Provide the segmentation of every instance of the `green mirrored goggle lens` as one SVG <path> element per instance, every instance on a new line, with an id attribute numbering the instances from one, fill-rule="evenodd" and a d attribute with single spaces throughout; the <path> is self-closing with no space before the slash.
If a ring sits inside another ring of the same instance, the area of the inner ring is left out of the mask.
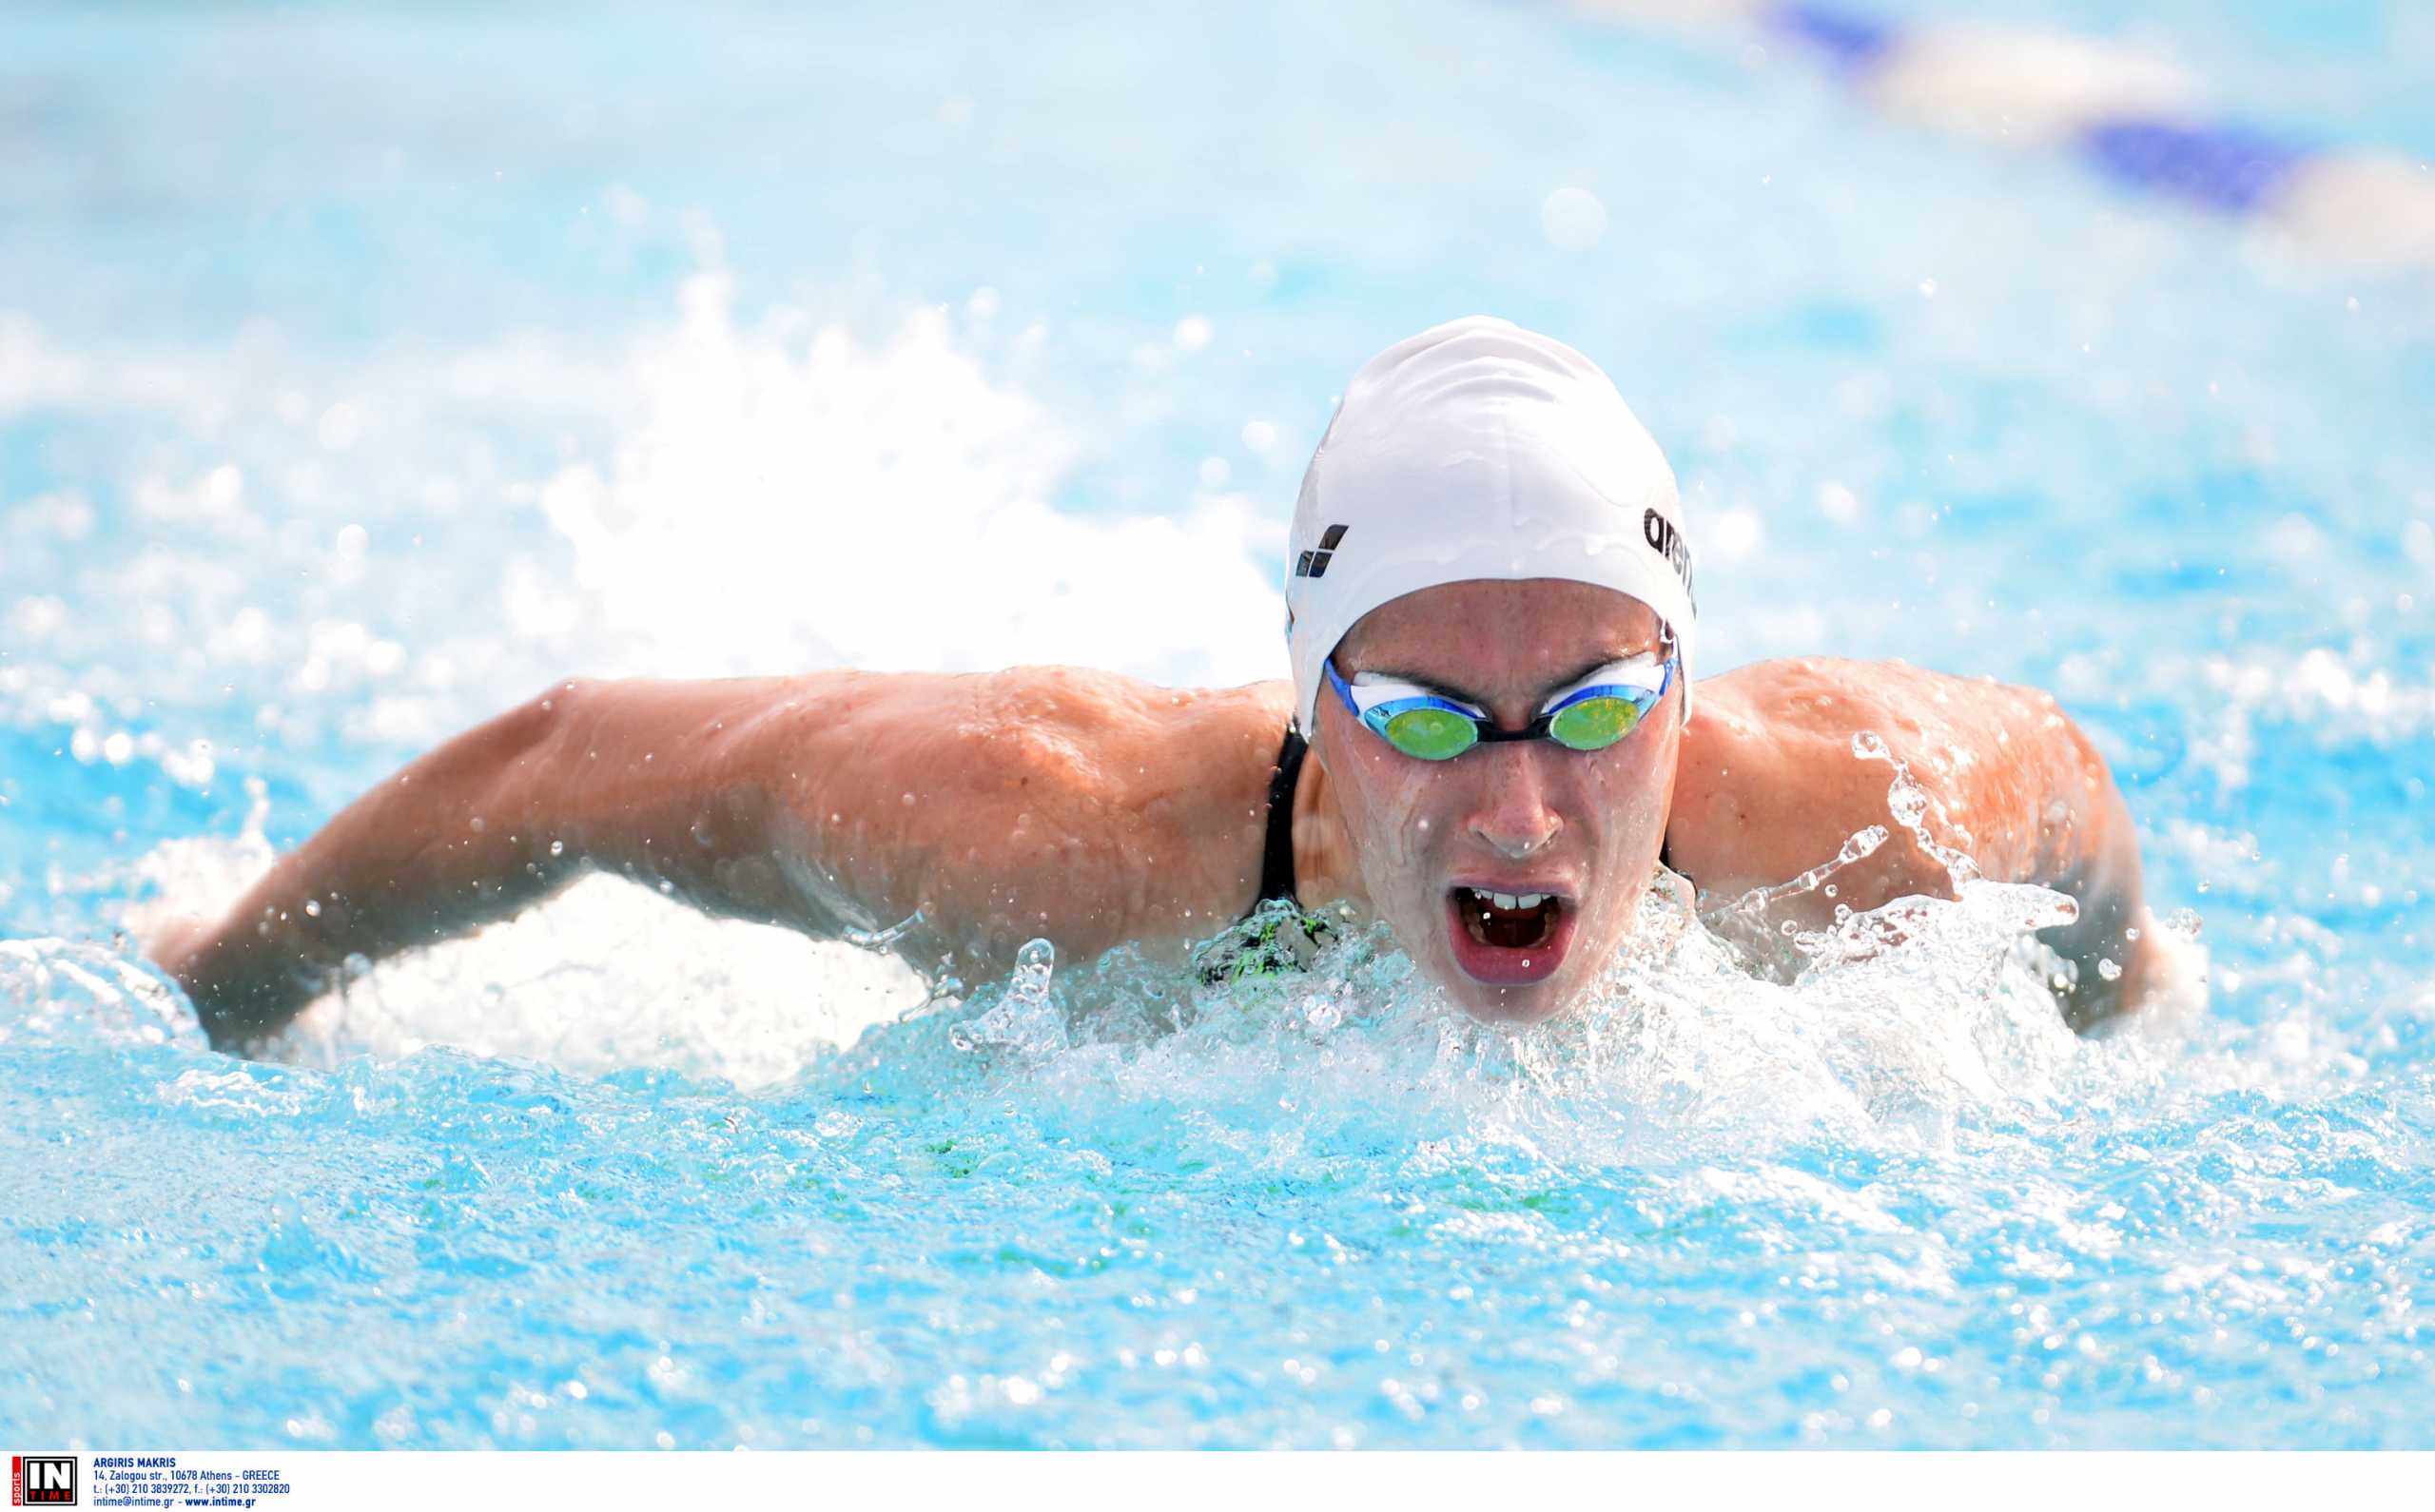
<path id="1" fill-rule="evenodd" d="M 1453 711 L 1437 708 L 1406 709 L 1386 720 L 1382 733 L 1400 751 L 1415 758 L 1432 761 L 1449 760 L 1471 747 L 1478 738 L 1478 728 L 1472 721 Z"/>
<path id="2" fill-rule="evenodd" d="M 1558 743 L 1577 751 L 1597 750 L 1615 744 L 1632 731 L 1642 718 L 1642 708 L 1632 701 L 1619 696 L 1602 696 L 1583 699 L 1559 710 L 1549 720 L 1549 732 Z"/>

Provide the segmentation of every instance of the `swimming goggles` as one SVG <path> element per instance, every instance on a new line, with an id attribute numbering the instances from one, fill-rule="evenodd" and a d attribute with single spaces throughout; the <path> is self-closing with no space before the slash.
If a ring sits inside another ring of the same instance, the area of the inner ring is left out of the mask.
<path id="1" fill-rule="evenodd" d="M 1574 751 L 1594 751 L 1615 745 L 1630 733 L 1666 694 L 1675 677 L 1679 656 L 1669 649 L 1662 660 L 1649 653 L 1611 663 L 1554 694 L 1528 727 L 1514 731 L 1496 729 L 1489 714 L 1410 683 L 1383 680 L 1356 687 L 1344 680 L 1330 656 L 1322 663 L 1326 680 L 1356 718 L 1400 752 L 1423 761 L 1449 761 L 1480 743 L 1549 738 Z"/>

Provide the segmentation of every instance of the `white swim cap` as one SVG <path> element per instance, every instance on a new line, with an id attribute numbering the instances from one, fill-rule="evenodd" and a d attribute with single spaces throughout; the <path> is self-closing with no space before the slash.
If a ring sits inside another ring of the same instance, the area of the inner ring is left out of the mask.
<path id="1" fill-rule="evenodd" d="M 1682 654 L 1683 708 L 1687 720 L 1695 609 L 1691 562 L 1675 479 L 1664 456 L 1605 374 L 1573 348 L 1499 319 L 1471 317 L 1441 324 L 1386 349 L 1356 373 L 1304 476 L 1290 539 L 1287 580 L 1288 633 L 1300 728 L 1313 734 L 1324 662 L 1359 617 L 1393 599 L 1438 584 L 1477 579 L 1564 578 L 1608 587 L 1648 604 L 1672 630 Z"/>

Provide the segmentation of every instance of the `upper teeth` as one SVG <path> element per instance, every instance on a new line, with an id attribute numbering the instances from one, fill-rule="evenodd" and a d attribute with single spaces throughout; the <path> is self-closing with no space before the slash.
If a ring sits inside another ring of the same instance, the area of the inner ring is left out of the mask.
<path id="1" fill-rule="evenodd" d="M 1511 895 L 1492 892 L 1488 895 L 1493 906 L 1501 910 L 1514 910 L 1538 907 L 1544 902 L 1546 895 L 1535 894 Z"/>

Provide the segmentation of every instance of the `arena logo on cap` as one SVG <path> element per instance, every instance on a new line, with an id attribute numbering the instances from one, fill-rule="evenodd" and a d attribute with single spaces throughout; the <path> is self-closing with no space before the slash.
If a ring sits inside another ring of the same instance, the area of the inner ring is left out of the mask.
<path id="1" fill-rule="evenodd" d="M 1683 583 L 1687 597 L 1696 611 L 1696 601 L 1690 554 L 1686 542 L 1675 525 L 1656 509 L 1648 508 L 1644 515 L 1644 533 L 1646 543 L 1667 560 Z"/>
<path id="2" fill-rule="evenodd" d="M 19 1506 L 76 1506 L 76 1459 L 71 1455 L 12 1455 L 10 1470 L 11 1505 Z"/>
<path id="3" fill-rule="evenodd" d="M 1349 528 L 1343 524 L 1331 524 L 1325 530 L 1315 549 L 1300 552 L 1294 574 L 1298 577 L 1318 578 L 1324 575 L 1334 551 L 1347 533 Z"/>

